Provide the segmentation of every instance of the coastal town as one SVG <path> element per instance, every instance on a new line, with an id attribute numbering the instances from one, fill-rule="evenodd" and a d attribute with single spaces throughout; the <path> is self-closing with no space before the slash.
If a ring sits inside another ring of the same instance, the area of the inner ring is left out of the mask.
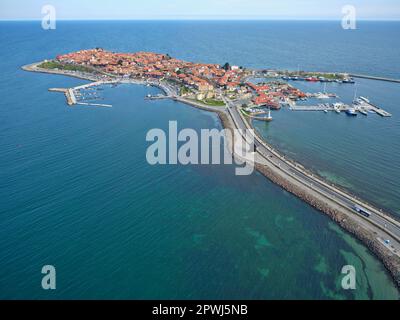
<path id="1" fill-rule="evenodd" d="M 167 54 L 161 54 L 149 52 L 125 53 L 115 53 L 98 48 L 59 55 L 53 60 L 46 61 L 36 66 L 38 69 L 71 71 L 93 74 L 97 84 L 131 80 L 145 82 L 153 84 L 167 84 L 175 91 L 172 95 L 195 101 L 210 106 L 225 106 L 227 100 L 232 101 L 241 106 L 241 112 L 246 116 L 257 120 L 272 121 L 271 110 L 278 110 L 285 106 L 295 111 L 334 111 L 338 113 L 343 112 L 350 116 L 361 114 L 375 113 L 384 117 L 390 117 L 389 113 L 374 105 L 367 99 L 362 97 L 355 99 L 351 105 L 340 102 L 328 103 L 317 103 L 307 106 L 303 104 L 297 105 L 296 101 L 306 101 L 310 99 L 319 100 L 338 98 L 336 94 L 324 92 L 312 93 L 304 92 L 292 85 L 288 81 L 305 81 L 326 83 L 331 82 L 347 84 L 353 84 L 355 80 L 347 74 L 339 73 L 322 73 L 298 71 L 253 70 L 225 63 L 225 65 L 188 62 L 174 58 Z M 64 90 L 70 105 L 76 104 L 81 94 L 78 90 Z M 259 83 L 254 83 L 250 80 L 257 77 L 269 80 Z M 57 88 L 51 91 L 64 91 Z M 109 106 L 101 104 L 95 104 L 101 106 Z M 86 101 L 79 104 L 87 104 Z"/>

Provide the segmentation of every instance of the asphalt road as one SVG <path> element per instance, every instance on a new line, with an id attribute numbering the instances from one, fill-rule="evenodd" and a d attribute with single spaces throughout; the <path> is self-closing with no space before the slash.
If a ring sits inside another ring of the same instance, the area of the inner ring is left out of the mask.
<path id="1" fill-rule="evenodd" d="M 337 203 L 342 206 L 348 209 L 357 216 L 362 218 L 366 221 L 372 222 L 376 224 L 382 229 L 387 231 L 383 240 L 390 240 L 393 247 L 399 252 L 400 227 L 400 223 L 384 215 L 376 209 L 368 207 L 367 210 L 370 214 L 368 218 L 361 215 L 354 210 L 354 206 L 357 204 L 363 208 L 365 207 L 350 195 L 346 195 L 343 191 L 337 190 L 333 187 L 321 182 L 316 178 L 304 173 L 302 169 L 282 158 L 269 148 L 256 136 L 254 142 L 258 153 L 264 158 L 275 166 L 298 181 Z M 226 101 L 228 105 L 228 111 L 239 127 L 239 129 L 246 130 L 247 127 L 239 113 L 240 112 L 232 102 Z"/>

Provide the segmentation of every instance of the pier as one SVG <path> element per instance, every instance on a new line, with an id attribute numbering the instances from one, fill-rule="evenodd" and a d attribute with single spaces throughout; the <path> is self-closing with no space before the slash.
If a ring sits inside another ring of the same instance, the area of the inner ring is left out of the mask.
<path id="1" fill-rule="evenodd" d="M 293 111 L 335 111 L 335 109 L 333 107 L 329 106 L 330 107 L 324 106 L 311 106 L 313 105 L 307 106 L 302 106 L 294 105 L 289 108 L 289 109 Z M 345 111 L 345 109 L 341 110 L 339 111 Z"/>
<path id="2" fill-rule="evenodd" d="M 370 102 L 363 101 L 363 103 L 359 106 L 367 110 L 372 111 L 383 117 L 390 117 L 393 115 L 388 112 L 378 107 Z"/>
<path id="3" fill-rule="evenodd" d="M 57 88 L 50 88 L 49 91 L 52 92 L 63 92 L 66 97 L 68 105 L 70 105 L 71 106 L 76 104 L 77 102 L 77 100 L 73 89 Z"/>
<path id="4" fill-rule="evenodd" d="M 98 81 L 79 86 L 72 88 L 50 88 L 49 91 L 54 92 L 61 92 L 65 94 L 67 101 L 68 106 L 79 105 L 89 106 L 104 107 L 110 108 L 113 106 L 109 104 L 93 103 L 91 103 L 78 101 L 77 95 L 79 98 L 81 95 L 78 91 L 102 85 L 109 84 L 116 84 L 120 82 L 117 80 L 105 81 L 101 80 L 103 81 Z"/>
<path id="5" fill-rule="evenodd" d="M 351 105 L 341 104 L 329 104 L 312 105 L 308 106 L 304 105 L 292 105 L 288 108 L 293 111 L 309 111 L 338 112 L 336 113 L 345 112 L 351 110 L 358 112 L 364 115 L 368 115 L 368 113 L 375 113 L 383 117 L 390 117 L 393 115 L 388 112 L 369 102 L 363 100 L 356 104 Z"/>
<path id="6" fill-rule="evenodd" d="M 356 78 L 368 79 L 373 80 L 384 81 L 389 82 L 400 83 L 400 79 L 396 79 L 383 77 L 379 77 L 366 75 L 356 74 L 350 74 L 351 77 Z"/>
<path id="7" fill-rule="evenodd" d="M 105 104 L 91 103 L 79 102 L 75 104 L 80 105 L 89 106 L 104 107 L 111 108 L 112 106 L 113 105 Z"/>
<path id="8" fill-rule="evenodd" d="M 144 98 L 147 100 L 158 100 L 169 99 L 172 97 L 165 95 L 160 94 L 158 95 L 149 95 Z"/>
<path id="9" fill-rule="evenodd" d="M 117 84 L 120 82 L 117 80 L 111 80 L 109 81 L 98 81 L 94 82 L 79 86 L 73 88 L 73 90 L 78 90 L 87 89 L 92 87 L 101 86 L 99 85 L 113 84 Z"/>

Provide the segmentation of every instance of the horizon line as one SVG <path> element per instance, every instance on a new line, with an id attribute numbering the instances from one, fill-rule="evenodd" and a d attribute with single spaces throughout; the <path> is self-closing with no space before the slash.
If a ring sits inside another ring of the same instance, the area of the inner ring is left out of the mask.
<path id="1" fill-rule="evenodd" d="M 316 21 L 339 22 L 343 19 L 331 18 L 129 18 L 125 19 L 113 18 L 81 18 L 61 18 L 56 21 L 299 21 L 297 22 L 306 21 Z M 383 22 L 396 22 L 400 21 L 400 18 L 384 18 L 380 19 L 370 18 L 360 18 L 356 21 Z M 4 22 L 21 21 L 42 21 L 42 18 L 12 18 L 10 19 L 6 18 L 4 19 L 0 18 L 0 21 Z"/>

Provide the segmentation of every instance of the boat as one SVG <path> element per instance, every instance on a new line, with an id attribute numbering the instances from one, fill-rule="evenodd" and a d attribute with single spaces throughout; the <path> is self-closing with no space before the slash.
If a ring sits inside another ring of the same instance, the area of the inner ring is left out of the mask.
<path id="1" fill-rule="evenodd" d="M 324 89 L 323 93 L 319 92 L 318 94 L 317 92 L 316 98 L 319 99 L 329 99 L 330 97 L 330 95 L 326 93 L 326 83 L 324 83 Z"/>
<path id="2" fill-rule="evenodd" d="M 281 106 L 285 106 L 289 105 L 290 107 L 290 105 L 289 101 L 288 101 L 284 99 L 280 99 L 280 101 L 279 101 Z"/>
<path id="3" fill-rule="evenodd" d="M 344 105 L 341 103 L 333 103 L 333 105 L 332 105 L 335 112 L 339 114 L 341 112 L 340 108 Z"/>
<path id="4" fill-rule="evenodd" d="M 345 111 L 348 116 L 357 116 L 356 110 L 353 108 L 349 109 L 348 109 Z"/>
<path id="5" fill-rule="evenodd" d="M 326 94 L 322 93 L 317 93 L 315 97 L 315 98 L 320 99 L 327 99 L 331 98 Z"/>
<path id="6" fill-rule="evenodd" d="M 354 84 L 355 82 L 353 78 L 346 78 L 342 80 L 342 83 Z"/>
<path id="7" fill-rule="evenodd" d="M 357 86 L 355 89 L 353 100 L 353 105 L 359 105 L 363 104 L 363 100 L 362 100 L 359 98 L 357 98 Z"/>
<path id="8" fill-rule="evenodd" d="M 318 80 L 323 83 L 331 82 L 330 81 L 330 80 L 324 77 L 319 77 Z"/>
<path id="9" fill-rule="evenodd" d="M 366 116 L 368 116 L 368 112 L 364 109 L 358 109 L 358 111 L 362 114 Z"/>
<path id="10" fill-rule="evenodd" d="M 328 110 L 326 109 L 323 111 L 326 113 L 328 113 Z"/>
<path id="11" fill-rule="evenodd" d="M 360 96 L 359 99 L 369 104 L 370 102 L 370 100 L 362 96 Z"/>

